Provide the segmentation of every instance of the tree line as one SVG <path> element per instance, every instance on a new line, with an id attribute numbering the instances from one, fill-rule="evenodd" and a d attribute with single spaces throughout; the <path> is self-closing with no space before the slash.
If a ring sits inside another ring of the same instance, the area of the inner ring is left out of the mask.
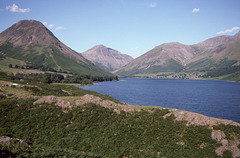
<path id="1" fill-rule="evenodd" d="M 66 76 L 56 73 L 36 73 L 26 74 L 19 73 L 15 74 L 11 74 L 10 76 L 12 80 L 21 80 L 26 82 L 30 82 L 47 83 L 47 84 L 54 83 L 77 83 L 86 85 L 87 84 L 93 84 L 91 83 L 96 82 L 109 81 L 118 80 L 118 76 L 101 76 L 83 75 L 64 75 Z"/>
<path id="2" fill-rule="evenodd" d="M 9 68 L 24 69 L 31 69 L 43 71 L 58 72 L 60 73 L 73 74 L 73 73 L 61 70 L 61 69 L 58 71 L 50 67 L 48 67 L 40 65 L 30 65 L 20 66 L 16 64 L 14 67 L 12 64 L 9 64 Z"/>

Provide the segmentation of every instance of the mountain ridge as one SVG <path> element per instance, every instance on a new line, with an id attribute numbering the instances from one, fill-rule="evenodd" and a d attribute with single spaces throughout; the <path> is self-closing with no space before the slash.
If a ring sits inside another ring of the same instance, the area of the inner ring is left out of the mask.
<path id="1" fill-rule="evenodd" d="M 193 72 L 197 73 L 201 71 L 206 72 L 205 75 L 210 71 L 215 70 L 219 68 L 227 68 L 236 66 L 240 65 L 240 56 L 238 43 L 240 42 L 240 32 L 232 36 L 225 35 L 213 37 L 193 45 L 186 45 L 178 42 L 164 43 L 160 45 L 155 47 L 134 60 L 122 68 L 119 69 L 113 72 L 123 76 L 134 76 L 143 74 L 147 74 L 170 73 L 186 73 Z"/>
<path id="2" fill-rule="evenodd" d="M 96 66 L 91 62 L 83 57 L 80 53 L 78 53 L 62 43 L 59 39 L 55 37 L 53 33 L 44 26 L 41 22 L 34 20 L 22 20 L 0 33 L 0 52 L 1 56 L 21 60 L 25 62 L 25 64 L 36 65 L 39 67 L 45 67 L 45 68 L 57 71 L 65 71 L 71 73 L 75 73 L 87 75 L 87 74 L 104 75 L 112 75 Z"/>

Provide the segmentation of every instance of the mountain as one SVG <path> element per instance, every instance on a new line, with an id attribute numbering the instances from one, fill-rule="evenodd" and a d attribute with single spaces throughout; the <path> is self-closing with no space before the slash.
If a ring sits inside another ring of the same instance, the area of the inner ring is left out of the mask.
<path id="1" fill-rule="evenodd" d="M 163 44 L 154 48 L 141 56 L 135 59 L 131 62 L 122 68 L 116 71 L 117 74 L 124 75 L 128 75 L 141 74 L 148 73 L 167 72 L 177 72 L 181 71 L 183 67 L 182 65 L 184 65 L 188 59 L 192 58 L 193 54 L 191 53 L 192 49 L 191 47 L 184 45 L 180 43 L 175 42 L 173 43 L 169 43 Z"/>
<path id="2" fill-rule="evenodd" d="M 130 56 L 125 54 L 122 54 L 116 50 L 109 48 L 103 45 L 98 45 L 82 53 L 83 56 L 87 59 L 91 61 L 100 67 L 104 69 L 109 71 L 113 71 L 120 68 L 128 63 L 134 59 Z"/>
<path id="3" fill-rule="evenodd" d="M 231 68 L 236 69 L 236 71 L 240 70 L 239 65 L 240 67 L 240 33 L 239 31 L 236 35 L 232 36 L 220 36 L 213 38 L 207 40 L 192 46 L 202 51 L 200 52 L 202 53 L 197 54 L 190 60 L 188 65 L 186 66 L 186 70 L 195 71 L 195 70 L 200 71 L 206 71 L 207 73 L 208 74 L 215 73 L 218 71 L 223 71 L 224 69 L 227 71 L 232 72 Z M 227 74 L 227 72 L 223 72 L 218 75 L 211 75 L 209 76 L 215 77 Z"/>
<path id="4" fill-rule="evenodd" d="M 10 61 L 21 61 L 21 66 L 28 65 L 32 66 L 46 70 L 58 71 L 62 71 L 72 73 L 76 73 L 86 75 L 92 74 L 95 75 L 111 75 L 111 74 L 101 69 L 86 59 L 80 54 L 65 45 L 54 36 L 52 32 L 47 29 L 41 22 L 33 20 L 22 20 L 12 26 L 4 31 L 0 35 L 0 59 Z"/>
<path id="5" fill-rule="evenodd" d="M 232 73 L 240 73 L 240 32 L 233 36 L 229 36 L 225 35 L 211 38 L 197 44 L 191 45 L 186 45 L 176 42 L 171 43 L 167 43 L 157 46 L 131 62 L 125 66 L 115 71 L 115 73 L 124 76 L 154 75 L 156 76 L 163 73 L 173 74 L 180 73 L 197 73 L 201 72 L 201 76 L 217 77 L 231 74 Z"/>

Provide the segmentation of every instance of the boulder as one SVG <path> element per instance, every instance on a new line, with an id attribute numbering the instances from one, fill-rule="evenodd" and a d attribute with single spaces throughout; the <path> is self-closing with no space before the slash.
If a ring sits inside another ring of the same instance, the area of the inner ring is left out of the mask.
<path id="1" fill-rule="evenodd" d="M 218 141 L 219 142 L 225 138 L 226 137 L 225 133 L 219 130 L 213 130 L 211 135 L 212 139 Z"/>

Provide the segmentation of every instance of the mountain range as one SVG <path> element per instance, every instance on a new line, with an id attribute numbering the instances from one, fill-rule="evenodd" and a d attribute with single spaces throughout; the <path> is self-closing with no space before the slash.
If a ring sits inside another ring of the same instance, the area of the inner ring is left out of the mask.
<path id="1" fill-rule="evenodd" d="M 82 53 L 83 56 L 94 63 L 98 66 L 108 71 L 113 71 L 122 67 L 134 59 L 130 56 L 125 54 L 120 53 L 120 52 L 111 48 L 109 48 L 103 45 L 97 45 L 92 48 Z"/>
<path id="2" fill-rule="evenodd" d="M 80 53 L 78 53 L 65 45 L 54 36 L 52 32 L 47 29 L 41 22 L 33 20 L 22 20 L 12 26 L 4 31 L 0 35 L 0 61 L 11 64 L 10 62 L 18 63 L 22 66 L 28 65 L 32 66 L 46 70 L 57 71 L 70 73 L 74 73 L 84 75 L 113 75 L 110 73 L 102 69 L 95 65 L 91 62 L 83 57 Z"/>
<path id="3" fill-rule="evenodd" d="M 221 76 L 230 77 L 236 77 L 240 79 L 240 32 L 239 32 L 233 36 L 224 35 L 211 38 L 199 43 L 191 45 L 185 45 L 177 42 L 167 43 L 157 46 L 139 57 L 135 59 L 125 66 L 115 71 L 116 74 L 123 76 L 141 76 L 148 75 L 159 76 L 168 74 L 172 75 L 178 73 L 191 73 L 200 74 L 205 77 L 217 77 Z"/>
<path id="4" fill-rule="evenodd" d="M 22 67 L 32 67 L 47 71 L 63 72 L 68 73 L 72 73 L 84 75 L 101 75 L 99 76 L 113 75 L 108 71 L 112 71 L 120 76 L 127 77 L 139 77 L 182 78 L 213 78 L 227 80 L 240 81 L 240 32 L 239 32 L 233 36 L 224 35 L 211 38 L 199 43 L 191 45 L 182 44 L 178 42 L 166 43 L 157 46 L 139 57 L 135 59 L 125 54 L 122 54 L 116 50 L 102 45 L 98 45 L 82 53 L 82 54 L 75 51 L 65 45 L 53 35 L 53 33 L 44 26 L 41 22 L 33 20 L 22 20 L 0 33 L 0 67 L 5 66 L 6 67 L 11 64 L 17 64 Z"/>

